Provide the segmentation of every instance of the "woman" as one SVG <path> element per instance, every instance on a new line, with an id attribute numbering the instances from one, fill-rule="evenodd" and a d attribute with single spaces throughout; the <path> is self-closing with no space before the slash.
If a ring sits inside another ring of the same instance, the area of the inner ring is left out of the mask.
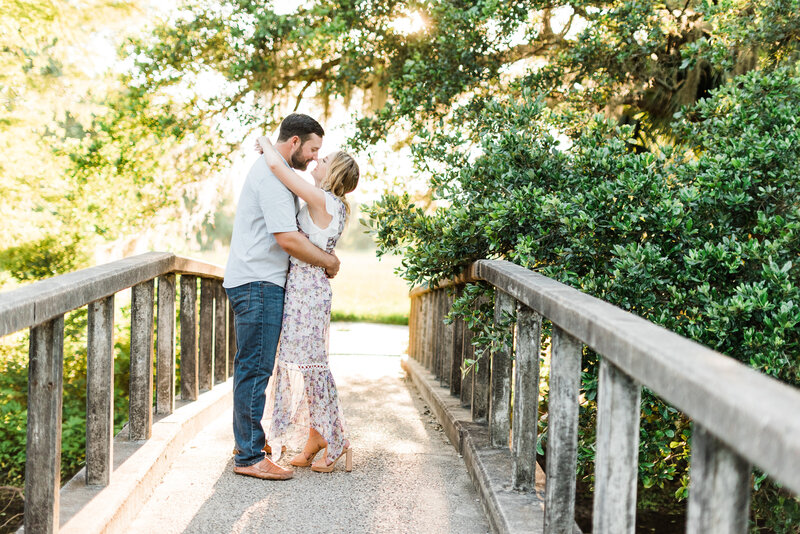
<path id="1" fill-rule="evenodd" d="M 287 277 L 281 338 L 274 371 L 267 390 L 267 403 L 265 411 L 267 441 L 272 448 L 273 460 L 277 460 L 284 445 L 306 441 L 302 452 L 289 462 L 295 466 L 310 466 L 316 472 L 331 472 L 340 457 L 346 455 L 346 471 L 352 470 L 352 452 L 346 439 L 342 413 L 334 381 L 329 368 L 327 347 L 331 308 L 331 293 L 330 284 L 323 269 L 291 258 Z M 267 137 L 260 137 L 258 143 L 271 170 L 286 187 L 306 202 L 298 214 L 298 228 L 307 235 L 312 243 L 331 253 L 344 228 L 349 209 L 345 195 L 355 189 L 359 176 L 359 168 L 352 156 L 344 152 L 336 152 L 323 158 L 311 173 L 315 182 L 314 187 L 298 176 L 274 149 Z M 313 461 L 322 448 L 326 451 L 321 459 Z"/>

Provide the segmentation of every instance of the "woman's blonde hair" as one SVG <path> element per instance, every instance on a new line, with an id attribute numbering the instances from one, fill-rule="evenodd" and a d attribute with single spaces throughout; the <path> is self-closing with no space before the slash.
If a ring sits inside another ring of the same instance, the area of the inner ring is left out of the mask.
<path id="1" fill-rule="evenodd" d="M 358 183 L 360 173 L 358 165 L 352 156 L 346 152 L 342 151 L 337 151 L 329 165 L 327 175 L 320 188 L 330 191 L 335 196 L 343 201 L 348 216 L 350 212 L 350 207 L 345 195 L 353 191 L 356 187 Z"/>

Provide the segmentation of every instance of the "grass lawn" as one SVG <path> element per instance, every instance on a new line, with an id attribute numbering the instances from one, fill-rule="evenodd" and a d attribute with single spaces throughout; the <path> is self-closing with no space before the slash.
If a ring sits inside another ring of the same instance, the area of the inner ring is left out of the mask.
<path id="1" fill-rule="evenodd" d="M 336 252 L 341 261 L 341 267 L 338 274 L 332 281 L 333 300 L 332 305 L 332 320 L 366 321 L 399 324 L 408 324 L 409 303 L 409 288 L 406 282 L 394 274 L 394 270 L 400 263 L 400 257 L 384 257 L 379 262 L 373 251 L 353 251 L 341 250 Z"/>
<path id="2" fill-rule="evenodd" d="M 409 288 L 406 282 L 394 274 L 394 269 L 402 262 L 400 257 L 383 257 L 380 261 L 375 257 L 374 249 L 358 250 L 343 248 L 335 251 L 342 264 L 338 274 L 331 282 L 333 295 L 332 308 L 332 321 L 360 321 L 407 325 L 410 303 L 408 295 Z M 228 255 L 227 249 L 215 251 L 183 253 L 184 255 L 225 266 Z"/>

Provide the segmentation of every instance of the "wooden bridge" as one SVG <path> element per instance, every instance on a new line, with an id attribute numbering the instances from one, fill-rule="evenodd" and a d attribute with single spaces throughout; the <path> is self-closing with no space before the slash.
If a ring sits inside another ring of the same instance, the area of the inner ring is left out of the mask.
<path id="1" fill-rule="evenodd" d="M 578 529 L 574 522 L 578 416 L 582 346 L 587 345 L 602 355 L 599 380 L 593 532 L 597 534 L 634 533 L 635 527 L 641 387 L 646 387 L 694 420 L 687 533 L 747 533 L 752 466 L 759 467 L 795 493 L 800 493 L 800 393 L 737 362 L 588 295 L 504 261 L 479 261 L 462 277 L 439 287 L 412 290 L 407 370 L 465 462 L 493 531 L 573 534 Z M 230 311 L 221 284 L 222 268 L 165 253 L 151 253 L 48 279 L 1 295 L 0 304 L 0 337 L 30 328 L 25 523 L 26 533 L 60 531 L 60 468 L 64 314 L 88 305 L 86 490 L 62 530 L 81 532 L 122 531 L 131 512 L 144 504 L 143 479 L 164 476 L 179 447 L 202 426 L 199 420 L 219 415 L 229 390 L 235 344 Z M 503 345 L 494 346 L 467 380 L 461 380 L 461 362 L 474 357 L 469 331 L 459 320 L 448 326 L 441 321 L 464 282 L 481 279 L 495 287 L 495 319 L 499 326 L 504 313 L 516 310 L 514 353 Z M 113 438 L 113 361 L 114 295 L 132 287 L 129 421 L 124 432 L 137 449 L 133 454 Z M 548 416 L 547 475 L 536 467 L 540 338 L 542 317 L 553 325 Z M 176 401 L 175 302 L 177 277 L 180 281 L 180 399 Z M 154 430 L 154 413 L 171 422 Z M 117 511 L 128 506 L 128 517 Z"/>

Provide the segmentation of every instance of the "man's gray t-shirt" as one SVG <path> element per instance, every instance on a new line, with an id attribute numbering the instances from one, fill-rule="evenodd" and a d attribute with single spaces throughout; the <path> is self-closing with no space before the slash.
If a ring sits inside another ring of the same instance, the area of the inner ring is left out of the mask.
<path id="1" fill-rule="evenodd" d="M 223 287 L 230 288 L 256 281 L 266 281 L 284 287 L 288 268 L 289 256 L 278 244 L 273 233 L 297 231 L 296 218 L 299 206 L 296 196 L 283 185 L 271 171 L 263 157 L 259 157 L 249 171 L 244 184 L 236 211 L 229 256 L 226 268 Z"/>

